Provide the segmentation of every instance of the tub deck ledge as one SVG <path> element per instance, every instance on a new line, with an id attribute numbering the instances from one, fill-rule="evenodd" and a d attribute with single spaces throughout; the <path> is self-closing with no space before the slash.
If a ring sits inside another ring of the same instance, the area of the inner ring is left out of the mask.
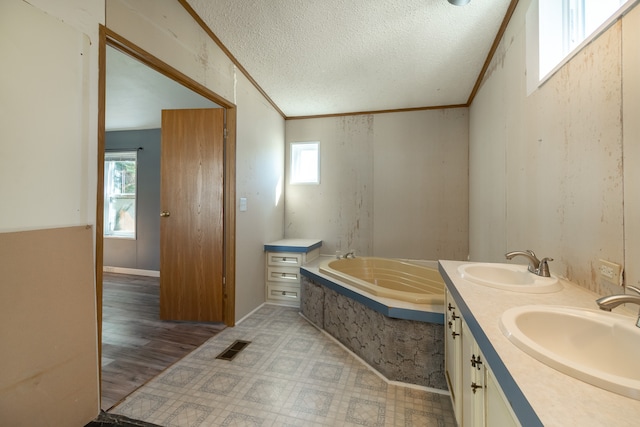
<path id="1" fill-rule="evenodd" d="M 392 318 L 418 321 L 439 324 L 444 324 L 444 303 L 440 304 L 419 304 L 368 294 L 349 284 L 327 275 L 320 272 L 320 265 L 325 261 L 334 258 L 329 256 L 320 256 L 319 258 L 308 264 L 300 268 L 301 275 L 332 290 L 350 298 L 388 317 Z M 417 261 L 409 260 L 408 262 L 427 267 L 437 269 L 437 261 Z"/>

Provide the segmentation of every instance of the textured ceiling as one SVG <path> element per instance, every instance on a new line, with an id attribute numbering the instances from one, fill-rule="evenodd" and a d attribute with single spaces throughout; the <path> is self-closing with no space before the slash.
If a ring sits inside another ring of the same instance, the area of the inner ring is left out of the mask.
<path id="1" fill-rule="evenodd" d="M 510 0 L 473 0 L 467 6 L 454 6 L 442 0 L 188 0 L 189 4 L 282 112 L 288 117 L 455 105 L 467 102 L 510 4 Z"/>

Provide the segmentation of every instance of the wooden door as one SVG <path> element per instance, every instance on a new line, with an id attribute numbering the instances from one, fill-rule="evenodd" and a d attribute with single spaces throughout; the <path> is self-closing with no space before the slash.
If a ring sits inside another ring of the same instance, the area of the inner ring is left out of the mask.
<path id="1" fill-rule="evenodd" d="M 175 320 L 209 322 L 223 322 L 223 276 L 224 254 L 223 246 L 224 158 L 224 109 L 162 110 L 161 185 L 160 287 L 160 317 L 164 320 Z"/>

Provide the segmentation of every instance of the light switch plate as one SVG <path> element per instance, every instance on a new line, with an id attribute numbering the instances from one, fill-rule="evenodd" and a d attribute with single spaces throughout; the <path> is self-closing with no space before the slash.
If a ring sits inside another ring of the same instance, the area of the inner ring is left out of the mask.
<path id="1" fill-rule="evenodd" d="M 245 197 L 241 197 L 240 200 L 240 205 L 239 209 L 242 213 L 243 212 L 247 211 L 247 198 Z"/>

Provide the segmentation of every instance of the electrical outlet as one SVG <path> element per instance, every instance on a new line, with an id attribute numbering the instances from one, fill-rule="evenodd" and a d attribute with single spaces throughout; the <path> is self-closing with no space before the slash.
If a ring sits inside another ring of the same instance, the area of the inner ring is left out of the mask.
<path id="1" fill-rule="evenodd" d="M 621 278 L 622 270 L 622 265 L 618 264 L 601 259 L 599 261 L 600 264 L 598 269 L 599 273 L 601 279 L 613 284 L 621 286 L 622 284 Z"/>

